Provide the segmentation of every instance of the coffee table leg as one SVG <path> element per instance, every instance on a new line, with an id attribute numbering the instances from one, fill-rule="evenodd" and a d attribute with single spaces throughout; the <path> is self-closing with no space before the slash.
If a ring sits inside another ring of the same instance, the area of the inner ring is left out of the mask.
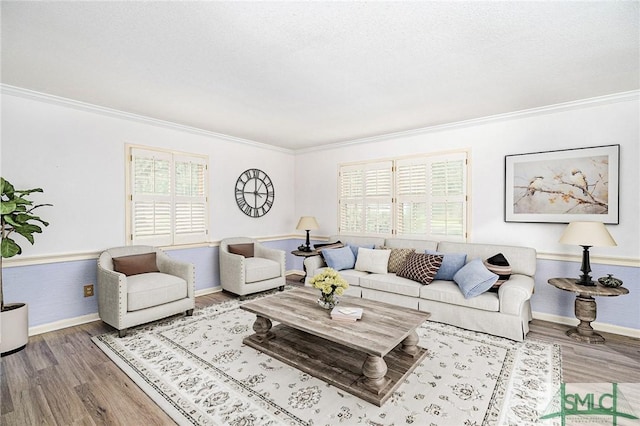
<path id="1" fill-rule="evenodd" d="M 402 351 L 410 356 L 415 357 L 419 352 L 419 348 L 416 344 L 420 341 L 417 333 L 414 329 L 402 342 Z"/>
<path id="2" fill-rule="evenodd" d="M 264 342 L 272 339 L 275 337 L 274 333 L 269 330 L 272 328 L 272 323 L 270 319 L 258 315 L 253 325 L 253 329 L 257 335 L 255 337 L 258 342 Z"/>
<path id="3" fill-rule="evenodd" d="M 368 355 L 363 365 L 362 372 L 365 377 L 364 384 L 375 392 L 380 393 L 389 381 L 385 376 L 388 369 L 386 363 L 383 358 L 376 356 Z"/>

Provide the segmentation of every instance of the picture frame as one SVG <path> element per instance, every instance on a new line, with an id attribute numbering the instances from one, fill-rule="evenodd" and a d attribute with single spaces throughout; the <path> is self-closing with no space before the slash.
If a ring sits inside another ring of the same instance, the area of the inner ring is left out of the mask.
<path id="1" fill-rule="evenodd" d="M 550 223 L 568 223 L 574 221 L 598 221 L 607 224 L 619 224 L 619 182 L 620 144 L 510 155 L 505 155 L 504 218 L 505 222 Z"/>

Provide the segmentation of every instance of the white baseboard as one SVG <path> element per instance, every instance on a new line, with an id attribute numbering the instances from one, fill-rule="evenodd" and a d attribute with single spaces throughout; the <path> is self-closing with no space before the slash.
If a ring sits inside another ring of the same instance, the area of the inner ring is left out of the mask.
<path id="1" fill-rule="evenodd" d="M 591 326 L 597 331 L 621 335 L 640 339 L 640 330 L 632 328 L 619 326 L 606 323 L 600 323 L 596 321 L 591 323 Z M 580 322 L 574 317 L 565 317 L 551 314 L 536 312 L 532 313 L 534 319 L 537 319 L 565 325 L 575 326 Z"/>
<path id="2" fill-rule="evenodd" d="M 32 336 L 58 330 L 69 327 L 83 324 L 95 321 L 100 319 L 98 313 L 90 314 L 72 318 L 62 320 L 40 325 L 39 326 L 29 327 L 29 336 Z"/>

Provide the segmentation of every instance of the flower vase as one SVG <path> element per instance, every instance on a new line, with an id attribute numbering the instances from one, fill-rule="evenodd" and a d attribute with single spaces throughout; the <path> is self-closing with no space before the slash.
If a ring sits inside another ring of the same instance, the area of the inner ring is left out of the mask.
<path id="1" fill-rule="evenodd" d="M 329 310 L 334 308 L 339 302 L 337 298 L 334 294 L 330 294 L 328 295 L 323 293 L 317 302 L 323 308 Z"/>

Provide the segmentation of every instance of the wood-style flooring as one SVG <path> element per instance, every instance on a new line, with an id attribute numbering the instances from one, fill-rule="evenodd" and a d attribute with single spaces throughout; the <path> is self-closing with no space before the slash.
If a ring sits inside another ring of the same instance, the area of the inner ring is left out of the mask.
<path id="1" fill-rule="evenodd" d="M 0 424 L 6 426 L 49 425 L 174 425 L 173 421 L 152 401 L 114 364 L 89 340 L 92 336 L 111 331 L 110 327 L 100 321 L 55 331 L 31 337 L 25 350 L 3 357 L 1 361 L 0 394 L 1 409 Z M 606 339 L 605 345 L 591 345 L 577 342 L 566 336 L 567 326 L 537 320 L 533 320 L 528 338 L 557 343 L 562 347 L 563 378 L 565 382 L 581 383 L 588 382 L 614 382 L 619 383 L 640 382 L 640 339 L 603 333 Z M 234 297 L 227 293 L 221 292 L 196 298 L 196 304 L 199 309 Z M 291 275 L 288 279 L 288 284 L 299 285 L 299 276 Z"/>

